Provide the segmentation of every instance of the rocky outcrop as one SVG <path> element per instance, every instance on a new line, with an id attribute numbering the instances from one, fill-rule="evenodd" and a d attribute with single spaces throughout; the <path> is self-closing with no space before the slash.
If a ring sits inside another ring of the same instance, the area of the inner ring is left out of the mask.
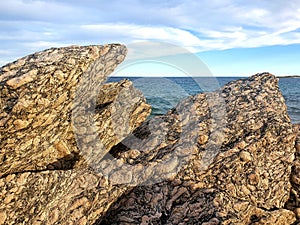
<path id="1" fill-rule="evenodd" d="M 294 163 L 292 168 L 291 181 L 292 187 L 291 189 L 290 198 L 285 207 L 295 212 L 297 219 L 296 224 L 300 224 L 300 124 L 297 124 L 292 127 L 294 127 L 294 131 L 296 136 L 295 145 L 296 152 L 295 153 L 295 158 Z"/>
<path id="2" fill-rule="evenodd" d="M 202 224 L 207 225 L 228 224 L 293 224 L 299 216 L 299 140 L 294 141 L 300 127 L 292 127 L 283 98 L 278 87 L 277 80 L 273 75 L 265 73 L 229 83 L 217 91 L 188 97 L 165 115 L 146 120 L 150 110 L 142 94 L 127 79 L 116 83 L 101 84 L 105 79 L 125 57 L 126 49 L 123 45 L 114 44 L 102 46 L 55 48 L 27 56 L 0 69 L 0 107 L 0 224 L 95 224 Z"/>
<path id="3" fill-rule="evenodd" d="M 290 181 L 291 169 L 293 164 L 295 136 L 287 112 L 284 100 L 279 90 L 276 77 L 266 73 L 229 83 L 219 90 L 213 93 L 201 94 L 191 97 L 182 102 L 165 116 L 154 118 L 141 126 L 130 136 L 111 150 L 111 154 L 120 159 L 127 162 L 132 168 L 144 167 L 143 173 L 137 175 L 144 185 L 138 186 L 128 191 L 111 207 L 104 220 L 100 219 L 94 224 L 203 224 L 207 225 L 226 224 L 292 224 L 295 220 L 295 213 L 284 207 L 289 198 L 291 186 Z"/>
<path id="4" fill-rule="evenodd" d="M 124 59 L 126 52 L 126 47 L 119 45 L 107 45 L 105 46 L 96 46 L 82 47 L 74 46 L 66 48 L 51 49 L 28 56 L 1 68 L 0 81 L 1 110 L 0 113 L 0 146 L 1 150 L 0 157 L 0 177 L 17 172 L 27 171 L 46 170 L 49 165 L 58 169 L 62 167 L 71 166 L 64 162 L 75 158 L 79 153 L 75 143 L 76 142 L 71 127 L 71 118 L 73 101 L 78 90 L 78 84 L 82 74 L 97 70 L 90 79 L 97 79 L 98 84 L 104 81 L 106 76 L 112 72 L 116 66 Z"/>
<path id="5" fill-rule="evenodd" d="M 100 85 L 105 79 L 124 58 L 127 50 L 123 45 L 114 45 L 79 47 L 74 46 L 65 48 L 51 49 L 28 56 L 2 68 L 0 76 L 1 86 L 1 119 L 0 130 L 1 134 L 0 199 L 0 224 L 91 224 L 106 211 L 111 204 L 128 188 L 124 185 L 117 188 L 110 184 L 106 176 L 97 171 L 97 164 L 109 149 L 120 141 L 143 122 L 150 112 L 150 106 L 146 104 L 142 93 L 134 88 L 131 82 L 125 81 Z M 95 123 L 92 134 L 87 122 L 90 118 Z"/>

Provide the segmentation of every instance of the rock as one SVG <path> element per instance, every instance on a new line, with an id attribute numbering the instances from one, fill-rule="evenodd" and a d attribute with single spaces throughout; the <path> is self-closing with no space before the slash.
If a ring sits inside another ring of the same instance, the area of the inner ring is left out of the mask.
<path id="1" fill-rule="evenodd" d="M 0 214 L 0 223 L 1 225 L 4 224 L 4 223 L 6 219 L 6 212 L 5 211 L 1 211 Z"/>
<path id="2" fill-rule="evenodd" d="M 225 224 L 292 224 L 296 219 L 293 210 L 285 209 L 285 205 L 289 198 L 291 186 L 290 181 L 291 170 L 293 163 L 295 150 L 294 146 L 295 138 L 283 97 L 278 87 L 278 81 L 272 74 L 264 73 L 255 75 L 249 78 L 231 82 L 213 93 L 200 94 L 186 99 L 178 104 L 176 108 L 168 112 L 165 116 L 155 117 L 142 125 L 121 143 L 113 147 L 110 153 L 120 160 L 127 162 L 127 167 L 123 167 L 137 172 L 132 174 L 132 184 L 139 185 L 126 191 L 120 199 L 111 206 L 105 218 L 99 218 L 95 224 Z M 133 150 L 138 153 L 133 157 L 127 152 Z"/>
<path id="3" fill-rule="evenodd" d="M 93 224 L 128 187 L 127 185 L 113 186 L 104 173 L 98 168 L 108 164 L 109 160 L 103 157 L 109 150 L 143 122 L 150 113 L 150 106 L 146 104 L 145 99 L 140 91 L 136 90 L 130 81 L 126 80 L 116 83 L 100 84 L 106 77 L 122 60 L 126 53 L 126 47 L 114 44 L 102 46 L 71 47 L 47 50 L 24 58 L 1 68 L 1 101 L 5 107 L 1 107 L 3 125 L 0 129 L 1 133 L 1 147 L 0 210 L 0 224 Z M 28 74 L 34 67 L 39 72 L 28 80 Z M 94 73 L 83 72 L 95 69 Z M 88 124 L 91 118 L 94 126 Z M 95 133 L 89 133 L 91 127 Z M 95 98 L 94 103 L 90 98 Z"/>
<path id="4" fill-rule="evenodd" d="M 292 186 L 290 192 L 290 196 L 289 200 L 286 205 L 286 208 L 295 212 L 297 219 L 296 224 L 300 224 L 300 152 L 298 148 L 298 147 L 300 143 L 300 124 L 296 124 L 292 126 L 294 130 L 294 135 L 296 136 L 295 141 L 295 148 L 296 150 L 294 163 L 292 168 L 291 181 Z"/>
<path id="5" fill-rule="evenodd" d="M 63 171 L 62 170 L 44 171 L 36 173 L 32 172 L 19 173 L 14 180 L 1 186 L 1 194 L 5 198 L 0 204 L 0 208 L 5 214 L 5 224 L 20 224 L 25 222 L 27 224 L 78 224 L 82 221 L 87 221 L 82 224 L 92 224 L 99 217 L 103 215 L 112 202 L 116 200 L 115 196 L 119 196 L 126 190 L 126 186 L 116 188 L 109 184 L 106 178 L 98 174 L 93 170 L 85 168 L 74 168 L 76 169 Z M 18 179 L 25 179 L 23 185 L 18 184 Z"/>
<path id="6" fill-rule="evenodd" d="M 285 209 L 278 209 L 280 210 L 275 210 L 268 212 L 269 211 L 259 210 L 256 212 L 256 216 L 257 218 L 252 217 L 252 219 L 255 221 L 251 224 L 256 225 L 267 225 L 271 224 L 278 225 L 288 225 L 292 224 L 295 220 L 294 218 L 295 216 L 293 212 Z"/>
<path id="7" fill-rule="evenodd" d="M 250 153 L 246 151 L 241 151 L 239 155 L 242 161 L 247 162 L 248 162 L 252 160 L 252 157 Z"/>
<path id="8" fill-rule="evenodd" d="M 300 208 L 296 208 L 294 211 L 295 213 L 297 218 L 299 219 L 300 217 Z"/>
<path id="9" fill-rule="evenodd" d="M 48 165 L 60 165 L 70 168 L 70 163 L 64 162 L 72 156 L 78 155 L 79 153 L 71 126 L 72 126 L 71 116 L 74 105 L 74 100 L 79 89 L 78 83 L 85 79 L 83 75 L 93 70 L 99 72 L 94 74 L 90 79 L 96 79 L 95 85 L 99 84 L 104 81 L 106 76 L 124 59 L 126 52 L 126 47 L 118 44 L 111 45 L 79 47 L 80 46 L 74 46 L 63 48 L 54 48 L 30 55 L 16 61 L 1 68 L 0 73 L 0 94 L 1 98 L 0 121 L 0 146 L 1 150 L 0 157 L 0 177 L 13 173 L 25 171 L 46 170 Z M 57 166 L 56 169 L 64 169 Z M 61 151 L 63 145 L 65 150 Z"/>
<path id="10" fill-rule="evenodd" d="M 121 45 L 113 44 L 102 46 L 55 48 L 34 54 L 2 67 L 0 71 L 0 148 L 0 224 L 160 224 L 202 224 L 206 225 L 229 224 L 292 224 L 299 218 L 299 164 L 298 139 L 294 140 L 300 127 L 292 128 L 283 98 L 278 88 L 277 79 L 269 73 L 258 74 L 246 79 L 235 81 L 214 92 L 192 96 L 182 101 L 165 115 L 145 121 L 150 111 L 141 92 L 137 90 L 126 80 L 116 83 L 100 84 L 125 57 L 126 48 Z"/>

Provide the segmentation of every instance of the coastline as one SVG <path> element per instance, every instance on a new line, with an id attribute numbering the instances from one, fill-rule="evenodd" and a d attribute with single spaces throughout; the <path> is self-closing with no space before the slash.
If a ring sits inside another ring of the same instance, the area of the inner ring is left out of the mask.
<path id="1" fill-rule="evenodd" d="M 256 74 L 250 77 L 227 82 L 225 78 L 210 83 L 206 80 L 199 84 L 194 82 L 195 89 L 191 90 L 193 84 L 183 79 L 172 79 L 167 83 L 141 80 L 162 105 L 173 100 L 178 103 L 172 109 L 160 116 L 149 118 L 150 106 L 141 89 L 128 80 L 100 85 L 123 60 L 127 52 L 125 46 L 117 44 L 98 46 L 74 46 L 47 50 L 30 55 L 0 69 L 0 99 L 2 107 L 0 113 L 0 196 L 0 224 L 18 224 L 24 221 L 28 224 L 59 224 L 64 225 L 138 224 L 261 224 L 290 225 L 300 221 L 300 184 L 298 175 L 300 170 L 299 146 L 297 137 L 299 129 L 290 122 L 285 99 L 279 87 L 280 80 L 270 73 Z M 290 102 L 298 102 L 298 87 L 296 82 L 286 79 L 285 90 L 292 91 Z M 177 102 L 178 93 L 189 96 Z M 216 89 L 205 92 L 214 82 Z M 95 96 L 95 102 L 90 102 Z"/>
<path id="2" fill-rule="evenodd" d="M 300 78 L 300 75 L 290 75 L 288 76 L 276 76 L 276 78 Z"/>

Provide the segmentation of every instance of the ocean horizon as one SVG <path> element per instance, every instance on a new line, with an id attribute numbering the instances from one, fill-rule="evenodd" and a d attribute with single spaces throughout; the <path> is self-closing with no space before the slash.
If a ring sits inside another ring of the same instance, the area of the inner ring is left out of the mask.
<path id="1" fill-rule="evenodd" d="M 126 76 L 128 77 L 112 76 L 106 82 L 117 82 L 124 79 L 127 79 L 133 82 L 134 86 L 138 89 L 142 91 L 148 103 L 151 105 L 152 109 L 151 116 L 162 115 L 166 113 L 169 110 L 173 108 L 183 99 L 189 96 L 199 93 L 208 92 L 216 90 L 223 86 L 229 82 L 240 79 L 245 79 L 248 77 L 238 77 L 234 76 L 230 77 L 221 76 L 215 77 L 211 76 L 203 77 L 134 77 Z M 285 100 L 288 110 L 289 115 L 293 124 L 300 124 L 300 89 L 299 91 L 300 81 L 299 77 L 288 77 L 279 77 L 279 87 Z"/>

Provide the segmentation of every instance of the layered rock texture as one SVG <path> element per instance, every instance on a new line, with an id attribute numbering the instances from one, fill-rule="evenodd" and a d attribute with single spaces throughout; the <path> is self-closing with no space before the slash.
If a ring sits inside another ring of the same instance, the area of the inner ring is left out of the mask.
<path id="1" fill-rule="evenodd" d="M 109 184 L 108 179 L 96 171 L 95 160 L 90 160 L 101 156 L 143 122 L 150 112 L 150 106 L 146 104 L 142 93 L 134 88 L 130 81 L 100 85 L 105 79 L 124 58 L 127 49 L 121 45 L 104 45 L 106 46 L 72 47 L 56 49 L 51 49 L 28 56 L 2 68 L 0 77 L 1 81 L 1 142 L 0 217 L 0 224 L 91 224 L 106 211 L 110 204 L 116 200 L 115 196 L 120 195 L 127 187 L 116 188 Z M 86 121 L 86 117 L 91 115 L 75 114 L 86 112 L 79 109 L 94 102 L 79 99 L 86 96 L 95 97 L 93 112 L 94 129 L 99 132 L 95 135 L 89 135 L 86 125 L 80 123 Z M 95 96 L 89 96 L 90 92 L 94 87 L 85 87 L 90 84 L 99 85 L 99 93 Z M 95 136 L 101 145 L 97 148 L 93 145 Z M 88 152 L 89 148 L 94 148 L 93 155 Z M 86 147 L 80 149 L 82 140 Z M 86 132 L 83 139 L 81 133 Z M 120 111 L 120 104 L 124 110 Z"/>
<path id="2" fill-rule="evenodd" d="M 112 44 L 101 46 L 54 48 L 25 57 L 1 68 L 0 73 L 0 148 L 0 224 L 103 224 L 201 224 L 205 225 L 232 224 L 295 224 L 300 221 L 300 199 L 299 126 L 293 127 L 288 116 L 284 100 L 278 88 L 277 80 L 273 75 L 265 73 L 229 83 L 215 92 L 200 94 L 186 98 L 165 115 L 145 120 L 151 111 L 142 94 L 128 80 L 112 83 L 102 84 L 105 79 L 126 56 L 126 46 Z"/>
<path id="3" fill-rule="evenodd" d="M 294 125 L 294 131 L 296 136 L 295 147 L 296 150 L 294 163 L 292 168 L 291 181 L 292 186 L 290 196 L 290 198 L 286 205 L 286 209 L 287 208 L 294 211 L 297 217 L 297 222 L 294 224 L 300 224 L 300 124 L 296 124 L 298 125 Z"/>
<path id="4" fill-rule="evenodd" d="M 51 49 L 28 56 L 1 68 L 0 81 L 1 110 L 0 115 L 0 145 L 1 149 L 0 158 L 1 165 L 0 172 L 0 177 L 13 173 L 25 171 L 38 170 L 45 170 L 50 165 L 58 168 L 68 166 L 67 163 L 58 163 L 60 162 L 71 159 L 79 153 L 76 146 L 71 124 L 71 118 L 73 103 L 77 91 L 80 77 L 83 73 L 92 74 L 89 79 L 98 79 L 98 84 L 105 79 L 124 58 L 126 53 L 126 47 L 118 45 L 106 45 L 108 46 L 72 47 L 57 49 Z M 98 73 L 91 71 L 96 69 Z"/>
<path id="5" fill-rule="evenodd" d="M 285 205 L 289 198 L 291 186 L 290 182 L 291 168 L 293 163 L 295 136 L 286 109 L 283 98 L 278 88 L 277 79 L 269 74 L 258 74 L 248 79 L 240 80 L 229 83 L 219 90 L 213 93 L 201 94 L 191 97 L 182 102 L 165 116 L 153 119 L 140 127 L 133 133 L 143 141 L 132 144 L 130 138 L 134 139 L 133 135 L 118 145 L 113 148 L 113 154 L 130 164 L 144 164 L 152 173 L 148 178 L 154 182 L 143 186 L 139 186 L 129 191 L 118 201 L 111 208 L 103 222 L 97 224 L 206 224 L 292 224 L 295 220 L 295 214 L 291 211 L 284 209 Z M 133 150 L 138 151 L 135 158 L 129 157 L 126 153 Z M 154 128 L 149 128 L 149 124 L 157 124 L 156 121 L 162 121 Z M 155 178 L 165 176 L 166 180 L 162 181 Z M 154 133 L 148 132 L 151 129 Z"/>

